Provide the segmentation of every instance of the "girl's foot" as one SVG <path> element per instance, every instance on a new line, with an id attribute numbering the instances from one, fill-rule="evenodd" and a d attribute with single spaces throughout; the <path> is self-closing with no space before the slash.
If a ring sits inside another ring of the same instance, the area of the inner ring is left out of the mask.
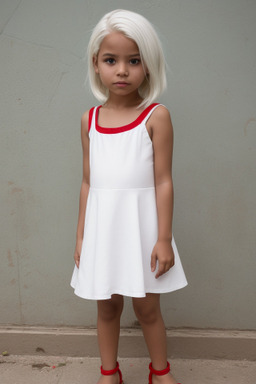
<path id="1" fill-rule="evenodd" d="M 120 374 L 116 373 L 110 376 L 106 376 L 102 375 L 99 380 L 97 384 L 119 384 L 120 382 L 119 375 Z"/>
<path id="2" fill-rule="evenodd" d="M 153 375 L 152 380 L 152 384 L 178 384 L 177 382 L 171 374 L 165 374 L 167 375 L 159 376 Z"/>
<path id="3" fill-rule="evenodd" d="M 149 384 L 181 384 L 177 382 L 171 374 L 170 371 L 170 365 L 168 361 L 167 363 L 167 367 L 164 369 L 160 371 L 154 369 L 152 365 L 152 363 L 150 363 L 149 368 L 150 372 L 149 377 Z"/>

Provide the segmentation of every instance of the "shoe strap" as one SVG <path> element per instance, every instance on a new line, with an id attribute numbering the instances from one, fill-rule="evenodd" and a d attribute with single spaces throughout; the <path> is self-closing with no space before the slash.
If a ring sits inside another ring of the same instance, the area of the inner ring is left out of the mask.
<path id="1" fill-rule="evenodd" d="M 170 372 L 170 366 L 169 362 L 167 362 L 167 367 L 165 369 L 158 371 L 160 370 L 155 370 L 152 365 L 152 363 L 149 364 L 149 368 L 150 372 L 149 377 L 149 384 L 152 384 L 152 375 L 154 374 L 158 376 L 162 376 Z"/>
<path id="2" fill-rule="evenodd" d="M 116 366 L 117 367 L 112 370 L 104 370 L 102 366 L 101 367 L 101 374 L 104 375 L 108 376 L 113 375 L 118 372 L 120 380 L 120 384 L 123 382 L 122 379 L 122 374 L 119 368 L 119 364 L 117 361 Z"/>

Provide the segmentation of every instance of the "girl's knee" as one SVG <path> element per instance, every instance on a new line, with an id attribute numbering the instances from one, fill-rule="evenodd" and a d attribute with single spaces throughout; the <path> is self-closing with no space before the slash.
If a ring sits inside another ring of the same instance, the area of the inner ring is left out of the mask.
<path id="1" fill-rule="evenodd" d="M 102 300 L 98 301 L 98 316 L 101 320 L 106 321 L 111 321 L 117 318 L 120 318 L 123 308 L 123 297 L 121 296 L 116 295 L 111 298 L 112 299 L 106 300 Z"/>
<path id="2" fill-rule="evenodd" d="M 135 314 L 137 318 L 141 324 L 150 324 L 154 323 L 161 317 L 161 313 L 159 303 L 156 301 L 151 302 L 146 300 L 141 299 L 137 300 L 133 300 L 133 306 Z"/>

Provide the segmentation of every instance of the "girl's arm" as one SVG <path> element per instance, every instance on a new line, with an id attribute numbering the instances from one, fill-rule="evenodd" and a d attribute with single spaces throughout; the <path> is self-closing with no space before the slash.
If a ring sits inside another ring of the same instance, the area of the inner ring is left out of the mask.
<path id="1" fill-rule="evenodd" d="M 84 223 L 86 207 L 88 194 L 89 193 L 90 183 L 89 158 L 89 142 L 88 127 L 88 123 L 89 111 L 86 111 L 83 115 L 81 121 L 81 138 L 83 153 L 83 176 L 81 188 L 80 192 L 79 209 L 78 223 L 77 227 L 76 242 L 75 252 L 74 257 L 76 265 L 79 269 L 81 247 L 82 249 L 82 244 L 84 228 Z"/>
<path id="2" fill-rule="evenodd" d="M 154 171 L 156 194 L 156 199 L 158 219 L 158 239 L 153 249 L 151 257 L 151 269 L 153 273 L 156 268 L 156 262 L 158 259 L 158 270 L 155 277 L 157 278 L 169 270 L 174 264 L 174 254 L 171 243 L 172 239 L 173 196 L 172 167 L 173 141 L 173 129 L 170 115 L 168 110 L 163 106 L 158 106 L 149 119 L 153 133 L 152 140 L 154 151 Z"/>

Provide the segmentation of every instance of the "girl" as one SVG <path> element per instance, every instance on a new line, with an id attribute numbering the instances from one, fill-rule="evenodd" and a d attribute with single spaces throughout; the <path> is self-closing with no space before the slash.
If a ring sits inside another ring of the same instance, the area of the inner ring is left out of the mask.
<path id="1" fill-rule="evenodd" d="M 93 30 L 88 49 L 90 83 L 93 93 L 102 104 L 84 113 L 81 122 L 81 134 L 83 150 L 83 179 L 81 188 L 76 248 L 74 256 L 75 264 L 71 285 L 75 290 L 75 294 L 83 298 L 97 300 L 98 310 L 97 330 L 102 365 L 100 378 L 97 384 L 115 384 L 122 383 L 122 375 L 117 361 L 120 320 L 123 307 L 123 296 L 132 296 L 134 311 L 141 325 L 151 360 L 149 376 L 149 383 L 177 384 L 170 372 L 170 366 L 167 360 L 165 328 L 160 309 L 160 293 L 173 291 L 184 287 L 187 283 L 172 233 L 173 194 L 172 169 L 173 129 L 169 112 L 164 106 L 153 102 L 166 86 L 164 57 L 159 40 L 151 24 L 142 16 L 133 12 L 122 10 L 115 10 L 105 15 Z"/>

